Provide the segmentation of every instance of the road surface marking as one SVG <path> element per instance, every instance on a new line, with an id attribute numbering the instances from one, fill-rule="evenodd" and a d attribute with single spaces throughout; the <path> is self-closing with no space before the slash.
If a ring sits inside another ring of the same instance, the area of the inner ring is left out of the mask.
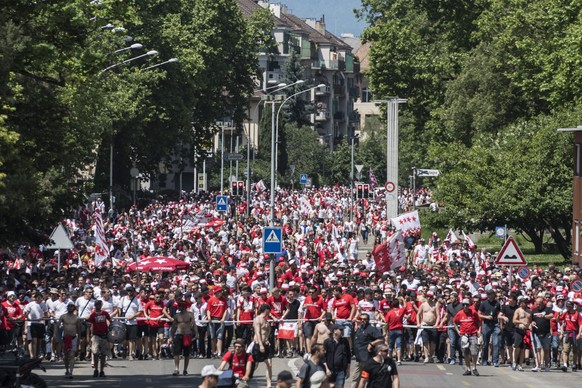
<path id="1" fill-rule="evenodd" d="M 443 371 L 446 371 L 446 369 L 443 365 L 437 364 L 437 368 Z"/>

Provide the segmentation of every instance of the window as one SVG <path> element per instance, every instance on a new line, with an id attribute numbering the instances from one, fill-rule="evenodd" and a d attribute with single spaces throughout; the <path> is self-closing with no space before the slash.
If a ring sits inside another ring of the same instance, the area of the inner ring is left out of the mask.
<path id="1" fill-rule="evenodd" d="M 581 176 L 582 158 L 582 145 L 580 144 L 575 144 L 575 163 L 574 174 L 575 176 L 579 177 Z"/>

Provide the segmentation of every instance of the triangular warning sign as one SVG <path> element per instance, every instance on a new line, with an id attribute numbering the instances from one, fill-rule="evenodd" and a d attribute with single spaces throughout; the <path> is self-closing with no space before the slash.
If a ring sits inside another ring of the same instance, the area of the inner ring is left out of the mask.
<path id="1" fill-rule="evenodd" d="M 514 239 L 510 236 L 502 248 L 495 262 L 496 264 L 501 265 L 510 265 L 521 266 L 528 265 L 520 249 Z"/>
<path id="2" fill-rule="evenodd" d="M 280 241 L 278 237 L 274 231 L 271 231 L 271 232 L 265 241 L 267 243 L 279 243 Z"/>
<path id="3" fill-rule="evenodd" d="M 53 231 L 49 239 L 52 240 L 52 244 L 49 245 L 45 248 L 50 249 L 73 249 L 74 245 L 69 238 L 66 231 L 63 226 L 64 225 L 59 224 Z"/>
<path id="4" fill-rule="evenodd" d="M 225 202 L 224 197 L 220 197 L 218 203 L 218 205 L 226 205 L 226 200 Z"/>

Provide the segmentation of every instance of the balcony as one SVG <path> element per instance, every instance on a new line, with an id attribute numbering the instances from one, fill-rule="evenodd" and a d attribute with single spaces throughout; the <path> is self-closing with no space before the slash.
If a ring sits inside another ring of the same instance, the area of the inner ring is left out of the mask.
<path id="1" fill-rule="evenodd" d="M 315 121 L 320 121 L 318 122 L 324 121 L 328 121 L 330 118 L 330 113 L 327 111 L 320 111 L 322 112 L 317 112 L 315 116 Z"/>
<path id="2" fill-rule="evenodd" d="M 311 64 L 311 69 L 325 69 L 326 67 L 325 61 L 314 60 Z"/>
<path id="3" fill-rule="evenodd" d="M 349 115 L 349 121 L 352 122 L 360 122 L 360 114 L 356 111 L 352 111 Z"/>
<path id="4" fill-rule="evenodd" d="M 282 82 L 283 80 L 283 76 L 281 72 L 279 71 L 269 71 L 268 74 L 268 83 L 269 85 L 278 84 Z"/>

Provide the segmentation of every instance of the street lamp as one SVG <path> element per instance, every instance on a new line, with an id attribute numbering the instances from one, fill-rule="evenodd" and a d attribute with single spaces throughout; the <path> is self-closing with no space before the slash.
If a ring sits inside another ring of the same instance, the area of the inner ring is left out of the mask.
<path id="1" fill-rule="evenodd" d="M 106 72 L 123 64 L 125 64 L 136 60 L 147 56 L 154 56 L 158 54 L 158 52 L 154 50 L 151 50 L 144 54 L 134 57 L 128 59 L 118 63 L 110 66 L 102 70 L 99 74 L 105 73 Z"/>
<path id="2" fill-rule="evenodd" d="M 169 60 L 144 68 L 143 71 L 148 70 L 159 67 L 164 65 L 170 63 L 178 62 L 180 60 L 177 58 L 170 58 Z"/>
<path id="3" fill-rule="evenodd" d="M 120 49 L 116 50 L 115 53 L 119 53 L 124 51 L 131 50 L 142 49 L 143 47 L 143 45 L 139 43 L 135 43 L 130 46 Z"/>
<path id="4" fill-rule="evenodd" d="M 387 100 L 377 100 L 373 103 L 380 104 L 387 104 L 387 114 L 386 118 L 387 122 L 387 139 L 386 166 L 387 170 L 386 181 L 393 183 L 397 193 L 394 194 L 386 192 L 386 217 L 388 219 L 398 216 L 398 202 L 397 198 L 398 178 L 398 114 L 399 104 L 407 102 L 407 99 L 403 99 L 396 97 L 392 97 Z"/>
<path id="5" fill-rule="evenodd" d="M 319 84 L 319 85 L 300 91 L 286 98 L 281 104 L 277 112 L 276 119 L 276 125 L 275 146 L 274 151 L 275 149 L 275 155 L 277 155 L 278 151 L 278 136 L 279 132 L 278 121 L 280 112 L 283 106 L 287 101 L 296 96 L 303 93 L 308 92 L 312 90 L 327 86 L 324 84 Z M 276 157 L 275 162 L 275 170 L 276 172 L 278 162 L 277 164 L 278 159 Z M 303 81 L 300 82 L 303 83 Z M 290 85 L 291 86 L 294 84 Z"/>

